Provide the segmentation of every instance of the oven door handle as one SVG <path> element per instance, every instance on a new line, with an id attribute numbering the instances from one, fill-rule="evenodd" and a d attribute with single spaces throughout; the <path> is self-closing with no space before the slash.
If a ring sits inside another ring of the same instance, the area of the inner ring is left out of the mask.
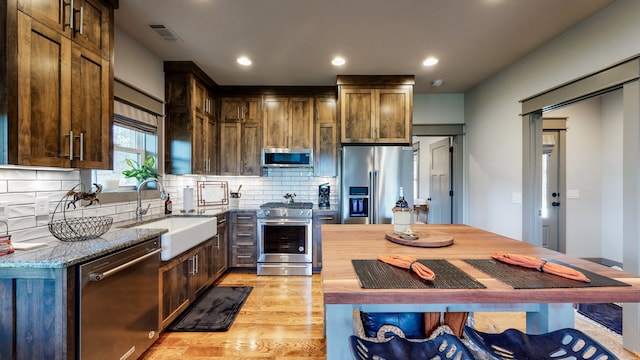
<path id="1" fill-rule="evenodd" d="M 259 220 L 258 221 L 258 225 L 310 225 L 311 223 L 311 219 L 306 219 L 302 220 L 298 219 L 293 220 L 291 219 L 261 219 Z"/>

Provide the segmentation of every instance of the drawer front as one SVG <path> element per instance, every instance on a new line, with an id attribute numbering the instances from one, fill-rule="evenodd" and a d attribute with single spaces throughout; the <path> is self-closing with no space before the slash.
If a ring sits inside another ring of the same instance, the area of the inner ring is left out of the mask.
<path id="1" fill-rule="evenodd" d="M 237 267 L 257 267 L 257 259 L 256 255 L 257 249 L 255 246 L 233 246 L 232 249 L 232 266 Z"/>

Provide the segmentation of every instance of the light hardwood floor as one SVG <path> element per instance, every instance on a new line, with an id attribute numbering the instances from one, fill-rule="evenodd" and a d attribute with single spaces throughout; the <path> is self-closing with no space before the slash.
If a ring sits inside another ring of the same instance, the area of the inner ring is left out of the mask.
<path id="1" fill-rule="evenodd" d="M 323 330 L 323 308 L 321 275 L 315 274 L 310 277 L 288 276 L 263 276 L 259 277 L 254 274 L 233 272 L 224 276 L 218 285 L 229 286 L 239 285 L 246 286 L 253 286 L 253 290 L 234 322 L 229 331 L 204 333 L 190 332 L 164 332 L 159 339 L 143 356 L 144 360 L 239 359 L 278 359 L 297 360 L 325 359 L 325 344 Z M 621 337 L 599 326 L 580 315 L 576 315 L 576 327 L 596 339 L 624 360 L 640 358 L 621 348 Z M 511 327 L 524 330 L 525 317 L 523 313 L 475 313 L 475 327 L 482 331 L 502 331 Z"/>

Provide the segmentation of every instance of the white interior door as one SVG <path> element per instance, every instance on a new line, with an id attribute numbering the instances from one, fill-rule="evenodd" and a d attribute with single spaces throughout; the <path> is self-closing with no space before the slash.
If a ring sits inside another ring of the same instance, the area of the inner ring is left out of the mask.
<path id="1" fill-rule="evenodd" d="M 558 157 L 560 149 L 558 131 L 550 131 L 544 130 L 543 135 L 542 168 L 542 206 L 541 213 L 543 230 L 542 231 L 542 241 L 544 247 L 557 251 L 560 249 L 558 231 L 559 207 L 565 205 L 560 202 L 559 174 L 559 162 Z"/>
<path id="2" fill-rule="evenodd" d="M 450 137 L 430 144 L 431 160 L 430 176 L 429 217 L 428 222 L 432 224 L 452 224 L 452 199 L 451 166 Z"/>

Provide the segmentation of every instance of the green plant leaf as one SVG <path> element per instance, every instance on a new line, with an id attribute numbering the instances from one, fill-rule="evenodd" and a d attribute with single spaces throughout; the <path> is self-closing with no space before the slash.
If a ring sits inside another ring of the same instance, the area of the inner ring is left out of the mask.
<path id="1" fill-rule="evenodd" d="M 155 162 L 155 158 L 152 156 L 147 156 L 141 165 L 135 160 L 129 158 L 125 159 L 126 164 L 132 168 L 121 171 L 123 175 L 128 178 L 136 178 L 137 181 L 142 181 L 149 178 L 158 178 L 160 176 L 154 168 Z"/>

